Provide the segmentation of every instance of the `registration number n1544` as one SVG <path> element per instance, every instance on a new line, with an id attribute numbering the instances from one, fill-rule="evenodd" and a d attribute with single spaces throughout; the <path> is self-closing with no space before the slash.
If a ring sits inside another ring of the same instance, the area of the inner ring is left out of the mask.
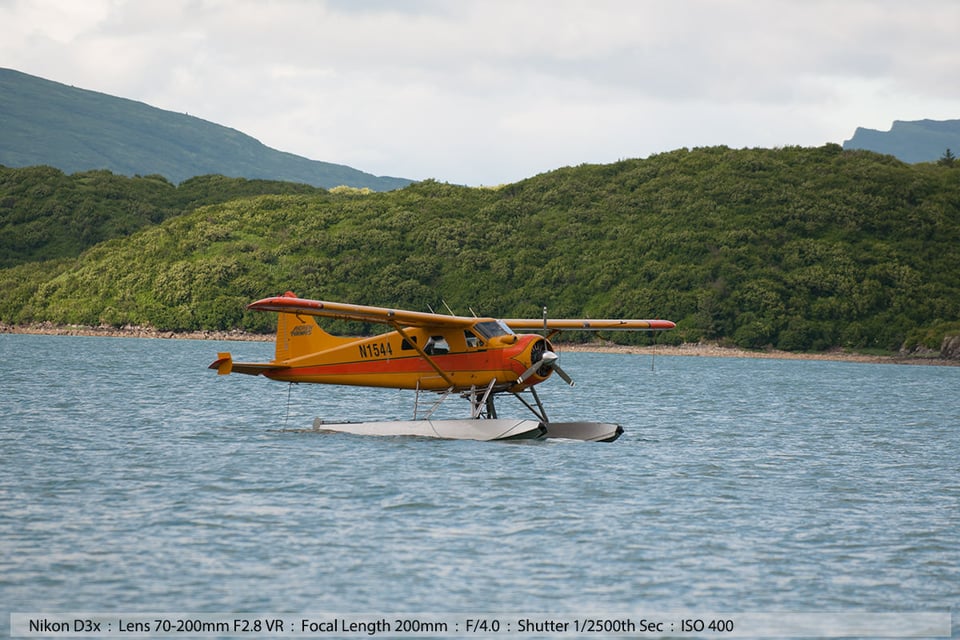
<path id="1" fill-rule="evenodd" d="M 382 358 L 393 355 L 392 347 L 388 341 L 383 341 L 381 342 L 366 343 L 358 345 L 360 356 L 362 358 Z"/>

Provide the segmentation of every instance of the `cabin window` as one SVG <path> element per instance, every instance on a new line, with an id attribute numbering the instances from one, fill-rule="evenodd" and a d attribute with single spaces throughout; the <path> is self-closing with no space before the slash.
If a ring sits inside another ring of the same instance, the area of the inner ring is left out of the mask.
<path id="1" fill-rule="evenodd" d="M 417 342 L 417 336 L 412 336 L 409 341 L 407 339 L 403 339 L 401 346 L 401 350 L 415 350 L 415 346 L 414 346 Z"/>
<path id="2" fill-rule="evenodd" d="M 450 349 L 449 345 L 443 336 L 431 336 L 424 348 L 424 352 L 428 355 L 443 355 L 449 353 Z"/>

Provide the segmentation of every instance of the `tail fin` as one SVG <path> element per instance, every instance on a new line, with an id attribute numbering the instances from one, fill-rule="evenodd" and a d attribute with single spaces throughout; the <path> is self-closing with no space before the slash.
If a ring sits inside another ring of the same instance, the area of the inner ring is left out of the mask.
<path id="1" fill-rule="evenodd" d="M 330 349 L 352 341 L 355 339 L 334 336 L 324 331 L 317 323 L 313 316 L 282 312 L 278 314 L 275 354 L 275 363 L 281 363 Z M 288 292 L 286 295 L 296 297 Z"/>

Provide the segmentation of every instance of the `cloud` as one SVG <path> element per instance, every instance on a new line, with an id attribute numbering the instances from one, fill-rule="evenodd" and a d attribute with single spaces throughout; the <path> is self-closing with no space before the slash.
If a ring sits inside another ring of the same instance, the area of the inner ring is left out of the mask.
<path id="1" fill-rule="evenodd" d="M 949 0 L 917 0 L 907 3 L 884 0 L 726 0 L 591 0 L 328 1 L 286 0 L 8 1 L 0 4 L 0 52 L 4 65 L 62 82 L 139 100 L 237 128 L 276 148 L 377 173 L 476 184 L 515 181 L 559 166 L 642 156 L 683 146 L 725 144 L 736 147 L 839 142 L 858 126 L 886 128 L 893 119 L 960 118 L 960 54 L 953 31 L 960 22 L 960 4 Z"/>

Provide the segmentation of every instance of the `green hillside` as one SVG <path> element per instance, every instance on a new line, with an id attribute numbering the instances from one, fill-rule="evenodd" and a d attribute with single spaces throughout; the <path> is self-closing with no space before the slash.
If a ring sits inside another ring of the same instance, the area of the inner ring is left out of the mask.
<path id="1" fill-rule="evenodd" d="M 673 342 L 709 339 L 750 348 L 772 346 L 792 351 L 836 348 L 894 350 L 919 343 L 937 349 L 945 333 L 960 333 L 960 168 L 934 164 L 906 165 L 890 157 L 828 145 L 818 148 L 731 150 L 723 147 L 669 152 L 645 159 L 561 169 L 492 191 L 425 181 L 391 193 L 329 193 L 251 197 L 204 207 L 128 237 L 98 245 L 76 259 L 23 265 L 0 271 L 0 321 L 12 323 L 140 324 L 165 329 L 270 329 L 274 315 L 244 312 L 244 304 L 291 289 L 302 296 L 417 309 L 444 309 L 505 317 L 538 316 L 544 304 L 552 316 L 661 317 L 678 321 L 678 329 L 659 338 Z M 647 336 L 619 334 L 615 339 L 645 341 Z"/>
<path id="2" fill-rule="evenodd" d="M 311 160 L 272 149 L 241 132 L 184 114 L 161 110 L 142 103 L 76 88 L 0 67 L 0 165 L 19 167 L 46 165 L 71 173 L 102 169 L 129 176 L 157 174 L 176 184 L 195 176 L 214 174 L 237 177 L 298 182 L 326 188 L 342 185 L 385 191 L 409 185 L 409 179 L 376 176 L 342 165 Z"/>
<path id="3" fill-rule="evenodd" d="M 131 178 L 115 175 L 105 170 L 77 173 L 69 176 L 49 166 L 14 169 L 0 166 L 0 268 L 35 261 L 78 256 L 93 245 L 115 237 L 123 237 L 196 207 L 252 195 L 275 194 L 318 193 L 324 190 L 299 183 L 205 176 L 193 178 L 175 186 L 159 175 Z"/>

